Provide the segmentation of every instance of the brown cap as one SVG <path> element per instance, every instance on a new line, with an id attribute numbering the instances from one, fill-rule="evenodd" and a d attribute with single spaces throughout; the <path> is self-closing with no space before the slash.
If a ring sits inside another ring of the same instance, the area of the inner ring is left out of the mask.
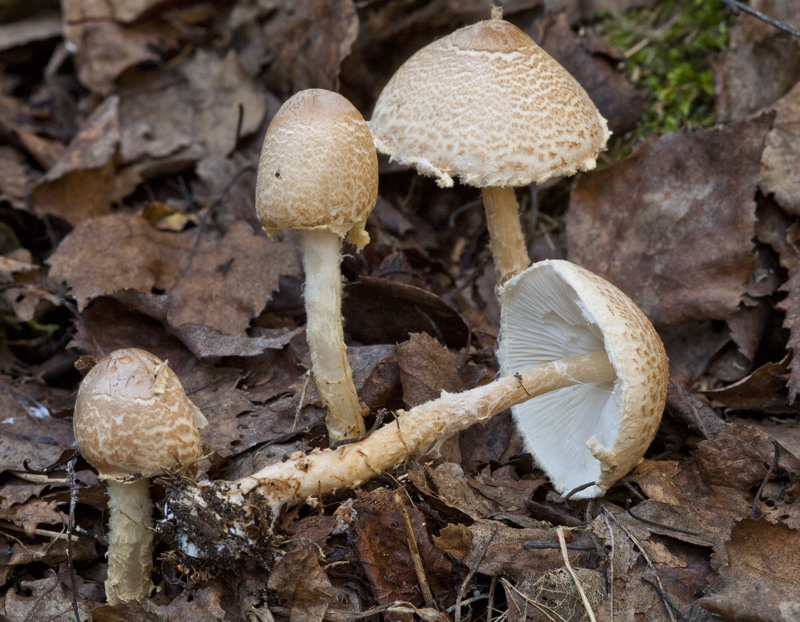
<path id="1" fill-rule="evenodd" d="M 527 367 L 598 351 L 605 351 L 618 376 L 614 383 L 584 383 L 539 396 L 512 408 L 517 426 L 533 456 L 562 494 L 593 480 L 597 485 L 575 494 L 576 498 L 597 497 L 641 461 L 658 428 L 665 402 L 668 379 L 668 360 L 661 340 L 650 322 L 630 298 L 606 280 L 568 261 L 546 260 L 535 264 L 509 281 L 501 290 L 501 341 L 498 353 L 504 374 L 509 375 Z"/>
<path id="2" fill-rule="evenodd" d="M 377 201 L 378 175 L 377 157 L 371 135 L 361 114 L 347 99 L 336 93 L 320 89 L 310 89 L 297 93 L 284 103 L 270 123 L 263 144 L 257 177 L 256 208 L 259 220 L 268 235 L 283 229 L 329 229 L 342 237 L 346 235 L 360 248 L 370 240 L 364 229 L 365 220 Z"/>
<path id="3" fill-rule="evenodd" d="M 200 455 L 201 446 L 198 428 L 206 424 L 205 418 L 188 398 L 176 374 L 159 358 L 144 350 L 130 348 L 115 351 L 98 362 L 82 381 L 75 405 L 73 426 L 77 443 L 82 454 L 98 471 L 102 477 L 123 481 L 159 475 L 166 470 L 190 463 Z"/>
<path id="4" fill-rule="evenodd" d="M 452 177 L 459 176 L 463 183 L 478 187 L 523 185 L 594 168 L 597 154 L 604 149 L 609 135 L 606 123 L 584 90 L 570 74 L 517 27 L 499 18 L 493 18 L 461 29 L 421 49 L 401 66 L 381 93 L 369 124 L 377 149 L 402 163 L 412 165 L 422 174 L 436 177 L 439 187 L 453 186 Z"/>

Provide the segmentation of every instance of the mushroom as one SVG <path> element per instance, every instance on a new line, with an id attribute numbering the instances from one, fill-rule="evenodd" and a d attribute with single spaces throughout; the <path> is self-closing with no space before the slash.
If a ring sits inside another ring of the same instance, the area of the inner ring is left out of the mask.
<path id="1" fill-rule="evenodd" d="M 576 499 L 598 497 L 641 461 L 657 430 L 665 402 L 668 379 L 668 361 L 662 342 L 646 317 L 626 295 L 607 281 L 587 270 L 567 261 L 547 260 L 535 264 L 509 281 L 501 290 L 501 336 L 498 355 L 502 374 L 511 375 L 533 366 L 597 352 L 605 352 L 614 370 L 613 377 L 595 383 L 578 376 L 579 383 L 525 401 L 512 408 L 517 427 L 537 463 L 548 475 L 556 489 L 563 494 L 592 481 L 594 485 L 575 494 Z"/>
<path id="2" fill-rule="evenodd" d="M 73 425 L 78 447 L 85 458 L 106 482 L 109 500 L 108 571 L 105 587 L 109 604 L 146 599 L 152 587 L 151 574 L 153 566 L 153 524 L 148 479 L 189 464 L 200 456 L 201 446 L 198 429 L 206 425 L 206 419 L 186 395 L 178 378 L 165 362 L 145 350 L 130 348 L 115 351 L 98 362 L 81 382 L 75 406 Z"/>
<path id="3" fill-rule="evenodd" d="M 259 219 L 268 236 L 285 229 L 299 229 L 306 281 L 304 291 L 307 320 L 306 332 L 312 359 L 312 370 L 319 396 L 328 408 L 326 422 L 331 442 L 363 435 L 365 431 L 361 406 L 353 382 L 344 341 L 341 312 L 341 244 L 344 236 L 360 250 L 370 239 L 364 228 L 366 219 L 377 200 L 378 172 L 377 157 L 369 130 L 357 109 L 342 95 L 319 89 L 309 89 L 296 94 L 284 103 L 270 123 L 263 144 L 257 177 L 256 208 Z"/>
<path id="4" fill-rule="evenodd" d="M 502 9 L 494 8 L 492 18 L 458 30 L 420 49 L 399 68 L 380 94 L 368 124 L 378 150 L 397 162 L 414 166 L 420 174 L 436 177 L 439 187 L 451 187 L 455 175 L 465 184 L 481 188 L 486 214 L 498 286 L 528 267 L 530 262 L 520 222 L 514 187 L 595 168 L 597 154 L 605 148 L 609 134 L 606 123 L 585 91 L 568 72 L 518 28 L 502 19 Z"/>
<path id="5" fill-rule="evenodd" d="M 440 398 L 398 413 L 396 419 L 359 441 L 332 449 L 316 449 L 307 454 L 299 453 L 237 481 L 204 485 L 203 489 L 175 501 L 179 504 L 193 499 L 189 513 L 215 510 L 222 521 L 232 515 L 230 509 L 238 504 L 244 511 L 235 520 L 231 533 L 253 533 L 248 531 L 254 506 L 268 507 L 275 518 L 282 507 L 340 489 L 351 488 L 417 454 L 439 446 L 447 437 L 476 423 L 480 423 L 513 406 L 529 443 L 538 431 L 527 423 L 528 405 L 547 409 L 534 450 L 560 492 L 588 483 L 593 484 L 575 495 L 582 498 L 600 496 L 641 459 L 656 431 L 665 403 L 668 374 L 666 353 L 655 329 L 631 300 L 610 283 L 584 269 L 564 261 L 544 261 L 529 268 L 507 283 L 503 320 L 507 332 L 501 348 L 506 375 L 486 385 L 456 394 L 443 393 Z M 526 296 L 531 291 L 544 291 L 540 298 Z M 560 451 L 567 453 L 560 462 L 552 457 Z M 549 442 L 556 449 L 539 449 Z"/>

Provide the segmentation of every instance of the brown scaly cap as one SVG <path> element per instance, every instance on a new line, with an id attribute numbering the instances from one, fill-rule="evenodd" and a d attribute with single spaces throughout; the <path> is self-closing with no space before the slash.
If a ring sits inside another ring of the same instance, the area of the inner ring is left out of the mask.
<path id="1" fill-rule="evenodd" d="M 477 187 L 525 185 L 594 168 L 597 154 L 604 149 L 609 135 L 606 123 L 585 91 L 570 74 L 517 27 L 499 18 L 493 18 L 461 29 L 424 47 L 401 66 L 381 93 L 369 124 L 377 149 L 397 161 L 414 166 L 421 174 L 436 177 L 439 187 L 453 186 L 452 177 L 459 176 L 463 183 Z"/>
<path id="2" fill-rule="evenodd" d="M 352 242 L 361 248 L 369 239 L 363 228 L 367 217 L 377 201 L 378 175 L 377 157 L 371 135 L 361 114 L 347 99 L 336 93 L 320 89 L 309 89 L 296 94 L 284 103 L 269 125 L 263 144 L 257 177 L 256 208 L 259 220 L 268 234 L 287 229 L 329 229 L 342 236 L 349 234 Z"/>
<path id="3" fill-rule="evenodd" d="M 129 348 L 115 351 L 98 362 L 82 381 L 76 401 L 73 426 L 77 443 L 82 454 L 98 471 L 102 477 L 123 481 L 162 474 L 165 470 L 190 463 L 200 455 L 201 446 L 198 428 L 205 426 L 205 418 L 187 397 L 177 376 L 164 361 L 144 350 Z"/>

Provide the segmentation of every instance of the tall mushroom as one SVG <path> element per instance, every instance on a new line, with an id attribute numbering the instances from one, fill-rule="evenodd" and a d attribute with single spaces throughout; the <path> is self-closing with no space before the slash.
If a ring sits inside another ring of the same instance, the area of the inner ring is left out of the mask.
<path id="1" fill-rule="evenodd" d="M 257 177 L 256 208 L 259 220 L 268 234 L 287 229 L 299 230 L 306 281 L 304 290 L 307 319 L 306 332 L 311 354 L 313 375 L 319 395 L 328 408 L 326 422 L 331 442 L 356 437 L 365 432 L 361 407 L 353 382 L 344 342 L 341 312 L 341 244 L 344 236 L 360 250 L 370 239 L 364 228 L 366 219 L 377 200 L 378 172 L 377 158 L 370 133 L 360 113 L 347 99 L 335 93 L 319 89 L 310 89 L 296 94 L 284 103 L 269 125 L 263 144 Z"/>
<path id="2" fill-rule="evenodd" d="M 368 479 L 405 461 L 410 455 L 427 451 L 458 431 L 487 420 L 506 409 L 532 403 L 554 408 L 545 415 L 541 441 L 568 452 L 560 465 L 550 459 L 551 452 L 536 452 L 559 492 L 588 483 L 594 484 L 574 496 L 598 497 L 641 460 L 659 424 L 665 402 L 668 377 L 667 360 L 662 343 L 650 322 L 629 298 L 605 280 L 570 263 L 549 261 L 536 264 L 508 283 L 510 302 L 503 318 L 507 333 L 505 367 L 508 375 L 482 386 L 457 394 L 444 394 L 438 399 L 398 413 L 396 419 L 360 441 L 337 448 L 300 453 L 235 482 L 204 485 L 204 489 L 175 501 L 179 504 L 192 500 L 188 513 L 219 509 L 218 514 L 231 517 L 231 507 L 243 507 L 241 519 L 234 520 L 233 533 L 248 533 L 253 507 L 269 507 L 274 516 L 282 507 L 340 489 L 358 486 Z M 545 294 L 533 303 L 519 290 L 545 290 Z M 546 335 L 527 339 L 524 335 L 538 331 Z M 517 351 L 527 351 L 528 366 Z M 526 439 L 536 435 L 536 431 L 528 429 Z M 533 305 L 530 314 L 525 314 L 526 305 Z M 542 327 L 530 326 L 531 319 Z"/>
<path id="3" fill-rule="evenodd" d="M 200 455 L 201 447 L 198 429 L 206 425 L 206 419 L 187 397 L 178 378 L 165 362 L 145 350 L 130 348 L 115 351 L 98 362 L 84 378 L 79 389 L 74 412 L 74 432 L 78 447 L 88 462 L 97 469 L 100 478 L 106 481 L 109 499 L 108 572 L 105 586 L 109 604 L 146 599 L 152 587 L 151 576 L 153 565 L 153 527 L 149 485 L 150 478 L 191 463 Z"/>
<path id="4" fill-rule="evenodd" d="M 595 168 L 597 154 L 604 149 L 609 135 L 606 122 L 578 82 L 523 32 L 505 20 L 500 9 L 493 9 L 492 18 L 456 31 L 420 49 L 400 67 L 382 91 L 368 123 L 378 150 L 399 162 L 414 166 L 419 173 L 437 178 L 439 187 L 451 187 L 456 176 L 465 184 L 481 188 L 499 286 L 529 266 L 530 262 L 520 222 L 514 187 L 543 182 L 552 177 Z"/>

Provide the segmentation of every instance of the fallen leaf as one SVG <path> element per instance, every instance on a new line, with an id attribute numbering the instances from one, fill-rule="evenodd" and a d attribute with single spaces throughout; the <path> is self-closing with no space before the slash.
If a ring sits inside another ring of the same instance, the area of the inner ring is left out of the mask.
<path id="1" fill-rule="evenodd" d="M 789 402 L 787 384 L 789 373 L 790 355 L 775 363 L 766 363 L 744 378 L 734 383 L 724 387 L 703 391 L 704 395 L 715 402 L 733 410 L 744 411 L 758 411 L 772 413 L 797 413 L 800 409 L 797 405 Z"/>
<path id="2" fill-rule="evenodd" d="M 761 484 L 774 460 L 775 452 L 774 441 L 766 434 L 750 426 L 739 424 L 729 424 L 720 430 L 713 439 L 701 441 L 693 458 L 698 467 L 700 477 L 708 484 L 746 490 Z M 800 460 L 785 448 L 780 448 L 778 459 L 772 477 L 789 476 L 794 480 L 800 477 Z"/>
<path id="3" fill-rule="evenodd" d="M 62 578 L 52 571 L 48 571 L 45 578 L 34 580 L 24 580 L 20 582 L 21 591 L 9 590 L 5 596 L 4 611 L 7 620 L 11 622 L 26 622 L 30 620 L 46 620 L 50 622 L 72 622 L 76 619 L 72 607 L 73 598 L 68 587 L 64 583 Z M 79 615 L 88 617 L 93 603 L 76 594 Z"/>
<path id="4" fill-rule="evenodd" d="M 800 79 L 800 43 L 796 38 L 746 14 L 740 14 L 730 33 L 730 46 L 712 61 L 715 84 L 717 121 L 738 121 L 774 103 Z M 800 16 L 795 5 L 776 0 L 754 0 L 750 5 L 756 10 L 794 28 L 800 27 Z"/>
<path id="5" fill-rule="evenodd" d="M 17 208 L 22 208 L 26 206 L 26 199 L 29 195 L 36 182 L 36 177 L 23 156 L 19 151 L 3 144 L 0 148 L 0 188 L 1 196 L 5 198 Z"/>
<path id="6" fill-rule="evenodd" d="M 31 195 L 31 200 L 36 211 L 42 214 L 53 214 L 61 217 L 73 224 L 90 217 L 102 215 L 110 211 L 111 203 L 116 200 L 115 175 L 116 162 L 115 158 L 120 138 L 118 112 L 119 98 L 111 95 L 97 107 L 67 148 L 34 189 Z"/>
<path id="7" fill-rule="evenodd" d="M 460 392 L 465 388 L 457 367 L 457 356 L 426 333 L 412 333 L 407 341 L 397 345 L 397 356 L 400 369 L 400 378 L 403 388 L 403 399 L 407 409 L 440 397 L 443 391 L 454 393 Z"/>
<path id="8" fill-rule="evenodd" d="M 51 12 L 43 11 L 36 15 L 10 23 L 4 23 L 0 28 L 0 52 L 5 52 L 28 44 L 62 37 L 62 21 L 58 12 Z"/>
<path id="9" fill-rule="evenodd" d="M 230 16 L 234 38 L 243 50 L 243 59 L 254 74 L 265 69 L 266 83 L 270 90 L 286 97 L 297 91 L 309 88 L 336 89 L 341 62 L 349 53 L 358 33 L 359 22 L 353 0 L 299 0 L 290 6 L 277 2 L 255 7 L 242 6 Z"/>
<path id="10" fill-rule="evenodd" d="M 800 81 L 773 106 L 776 114 L 772 129 L 767 136 L 762 156 L 761 180 L 760 187 L 766 193 L 772 193 L 776 201 L 788 212 L 795 215 L 800 215 L 800 176 L 795 165 L 800 156 L 800 86 Z"/>
<path id="11" fill-rule="evenodd" d="M 7 470 L 23 470 L 23 460 L 29 460 L 33 468 L 42 468 L 55 462 L 73 446 L 74 441 L 71 422 L 53 418 L 48 410 L 40 404 L 32 401 L 28 396 L 28 391 L 18 382 L 0 375 L 0 410 L 3 414 L 0 423 L 0 472 Z"/>
<path id="12" fill-rule="evenodd" d="M 765 116 L 711 130 L 685 131 L 646 140 L 629 156 L 601 172 L 581 176 L 573 191 L 567 219 L 568 251 L 569 259 L 597 273 L 624 290 L 656 325 L 724 318 L 738 308 L 756 265 L 752 241 L 755 223 L 755 195 L 763 141 L 771 126 L 771 117 Z"/>
<path id="13" fill-rule="evenodd" d="M 179 37 L 175 28 L 161 20 L 150 20 L 128 26 L 115 22 L 111 4 L 100 0 L 65 0 L 62 4 L 64 24 L 64 37 L 73 48 L 78 77 L 87 88 L 102 94 L 108 94 L 113 90 L 116 79 L 127 69 L 142 63 L 159 61 L 162 56 L 178 47 Z"/>
<path id="14" fill-rule="evenodd" d="M 321 622 L 336 593 L 330 581 L 320 566 L 316 547 L 310 544 L 288 552 L 278 561 L 270 575 L 267 587 L 275 592 L 278 597 L 291 611 L 291 619 L 300 622 Z"/>
<path id="15" fill-rule="evenodd" d="M 296 249 L 290 241 L 271 242 L 243 222 L 236 222 L 220 241 L 196 229 L 176 234 L 155 230 L 140 218 L 122 213 L 81 222 L 48 259 L 53 281 L 68 283 L 81 311 L 94 298 L 132 288 L 148 295 L 155 289 L 167 292 L 162 319 L 174 327 L 190 324 L 204 324 L 228 335 L 241 334 L 264 308 L 272 292 L 278 288 L 279 276 L 287 274 L 298 275 L 300 268 Z"/>
<path id="16" fill-rule="evenodd" d="M 564 564 L 555 529 L 514 529 L 496 521 L 479 520 L 470 526 L 458 525 L 449 526 L 441 530 L 441 537 L 434 537 L 434 545 L 457 558 L 469 569 L 476 568 L 477 572 L 493 577 L 503 576 L 515 581 L 521 581 L 547 571 L 562 568 Z M 586 531 L 570 531 L 572 538 L 570 544 L 593 548 L 570 551 L 570 559 L 574 567 L 594 566 L 597 554 Z M 553 548 L 525 548 L 525 542 L 543 543 Z"/>
<path id="17" fill-rule="evenodd" d="M 762 519 L 758 520 L 744 519 L 734 526 L 724 555 L 714 556 L 719 579 L 713 587 L 713 592 L 699 599 L 699 605 L 730 620 L 754 622 L 762 621 L 767 622 L 795 620 L 800 616 L 800 583 L 795 569 L 800 565 L 800 532 L 782 525 L 773 525 Z"/>

